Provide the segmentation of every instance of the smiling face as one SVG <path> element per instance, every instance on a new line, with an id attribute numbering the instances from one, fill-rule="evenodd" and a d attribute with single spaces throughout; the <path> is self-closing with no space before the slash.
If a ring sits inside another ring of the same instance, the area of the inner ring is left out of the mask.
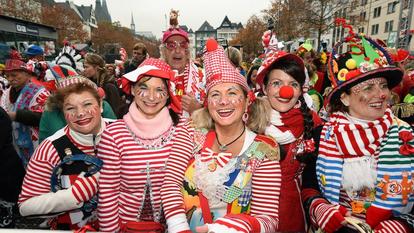
<path id="1" fill-rule="evenodd" d="M 166 42 L 164 44 L 165 48 L 164 49 L 164 54 L 166 62 L 170 65 L 172 70 L 176 70 L 180 73 L 184 72 L 184 70 L 189 60 L 190 52 L 189 54 L 188 44 L 187 40 L 184 37 L 177 35 L 168 38 Z"/>
<path id="2" fill-rule="evenodd" d="M 375 78 L 364 81 L 351 88 L 350 94 L 344 93 L 341 94 L 341 100 L 344 105 L 348 107 L 350 115 L 356 118 L 366 120 L 375 120 L 383 116 L 387 108 L 388 101 L 390 97 L 390 91 L 387 82 L 385 78 L 379 77 L 381 78 Z"/>
<path id="3" fill-rule="evenodd" d="M 134 96 L 134 101 L 140 111 L 144 114 L 147 119 L 151 119 L 155 117 L 163 108 L 166 104 L 169 97 L 166 83 L 163 79 L 154 77 L 144 77 L 132 87 L 132 93 Z"/>
<path id="4" fill-rule="evenodd" d="M 294 78 L 285 72 L 279 69 L 273 69 L 268 76 L 269 78 L 264 91 L 267 96 L 271 106 L 273 109 L 279 112 L 286 112 L 293 108 L 297 102 L 299 97 L 302 93 L 300 85 Z M 280 90 L 283 86 L 285 89 L 289 89 L 293 90 L 293 94 L 291 98 L 282 98 L 280 95 Z"/>
<path id="5" fill-rule="evenodd" d="M 96 134 L 100 131 L 101 123 L 101 115 L 102 107 L 94 95 L 87 91 L 84 91 L 80 93 L 72 93 L 68 95 L 64 98 L 63 105 L 63 112 L 67 123 L 70 128 L 75 131 L 84 134 Z"/>
<path id="6" fill-rule="evenodd" d="M 211 116 L 215 123 L 221 126 L 228 126 L 240 124 L 242 121 L 242 116 L 247 109 L 247 105 L 248 101 L 240 85 L 232 83 L 225 83 L 218 85 L 214 86 L 209 90 L 207 98 L 208 104 L 208 110 Z"/>

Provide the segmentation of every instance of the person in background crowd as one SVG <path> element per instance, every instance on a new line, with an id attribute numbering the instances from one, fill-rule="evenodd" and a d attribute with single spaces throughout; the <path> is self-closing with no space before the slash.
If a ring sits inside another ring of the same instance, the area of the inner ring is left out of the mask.
<path id="1" fill-rule="evenodd" d="M 116 75 L 115 70 L 116 68 L 115 64 L 106 64 L 105 67 L 106 70 L 111 79 L 112 79 L 112 78 L 116 80 Z"/>
<path id="2" fill-rule="evenodd" d="M 32 44 L 32 45 L 29 46 L 23 54 L 25 55 L 28 61 L 30 60 L 38 62 L 46 60 L 44 58 L 44 51 L 40 46 Z"/>
<path id="3" fill-rule="evenodd" d="M 256 79 L 258 70 L 260 66 L 261 65 L 252 65 L 249 70 L 246 77 L 247 78 L 247 82 L 250 88 L 255 92 L 260 89 L 260 86 L 256 84 Z"/>
<path id="4" fill-rule="evenodd" d="M 197 111 L 192 115 L 193 122 L 200 131 L 195 140 L 197 147 L 195 157 L 187 166 L 183 188 L 183 193 L 186 216 L 182 216 L 180 229 L 190 226 L 192 232 L 204 233 L 209 232 L 276 232 L 279 218 L 279 197 L 281 186 L 281 173 L 279 161 L 279 148 L 277 144 L 272 138 L 257 134 L 253 130 L 260 132 L 264 130 L 267 120 L 268 107 L 263 99 L 256 99 L 247 84 L 246 80 L 228 60 L 225 56 L 223 48 L 213 39 L 206 41 L 206 49 L 204 55 L 204 62 L 207 78 L 207 107 Z M 174 203 L 176 210 L 182 206 L 181 200 Z M 174 205 L 168 203 L 169 208 Z"/>
<path id="5" fill-rule="evenodd" d="M 40 142 L 41 142 L 53 134 L 67 125 L 64 113 L 58 105 L 51 102 L 55 98 L 49 98 L 46 104 L 46 108 L 41 117 L 39 127 L 39 138 Z M 63 88 L 58 84 L 65 79 L 78 75 L 68 67 L 64 65 L 60 66 L 56 65 L 49 68 L 53 70 L 53 75 L 55 75 L 54 79 L 56 80 L 55 85 L 57 90 Z M 113 111 L 110 105 L 104 100 L 102 100 L 102 106 L 103 110 L 102 114 L 101 114 L 103 118 L 112 119 L 116 119 L 116 116 Z M 56 95 L 53 92 L 51 96 Z M 100 96 L 102 93 L 100 91 Z"/>
<path id="6" fill-rule="evenodd" d="M 373 40 L 365 36 L 354 34 L 351 29 L 346 43 L 338 43 L 334 48 L 328 64 L 329 76 L 333 85 L 333 89 L 328 97 L 329 109 L 331 114 L 328 121 L 323 127 L 320 135 L 319 152 L 315 166 L 305 166 L 303 178 L 303 198 L 305 209 L 313 226 L 329 233 L 337 231 L 345 232 L 349 222 L 356 218 L 360 221 L 364 222 L 377 233 L 390 232 L 413 232 L 412 223 L 393 218 L 410 212 L 413 206 L 413 174 L 414 143 L 412 130 L 408 124 L 394 116 L 389 107 L 390 89 L 396 86 L 402 79 L 403 71 L 399 68 L 394 66 L 387 51 Z M 342 53 L 337 53 L 339 46 L 350 49 Z M 357 52 L 354 48 L 360 49 L 363 53 Z"/>
<path id="7" fill-rule="evenodd" d="M 263 64 L 259 69 L 256 80 L 259 85 L 266 96 L 271 108 L 271 117 L 265 130 L 265 134 L 274 138 L 277 142 L 283 148 L 280 161 L 282 180 L 279 202 L 279 222 L 277 232 L 306 232 L 306 227 L 305 216 L 302 208 L 301 191 L 302 170 L 308 161 L 316 157 L 313 135 L 313 129 L 323 123 L 315 112 L 309 109 L 303 96 L 306 77 L 304 61 L 299 57 L 281 50 L 266 49 L 267 53 Z"/>
<path id="8" fill-rule="evenodd" d="M 7 79 L 6 80 L 4 72 L 5 66 L 4 64 L 0 64 L 0 100 L 1 98 L 1 97 L 5 91 L 9 88 L 9 83 Z"/>
<path id="9" fill-rule="evenodd" d="M 242 55 L 240 51 L 237 48 L 230 46 L 225 49 L 225 53 L 228 58 L 231 62 L 238 70 L 243 76 L 246 76 L 246 72 L 242 66 Z"/>
<path id="10" fill-rule="evenodd" d="M 92 53 L 88 53 L 85 58 L 84 63 L 84 68 L 85 68 L 83 72 L 84 76 L 90 79 L 103 89 L 105 97 L 104 98 L 110 105 L 113 111 L 114 111 L 118 118 L 122 117 L 119 110 L 123 105 L 117 85 L 116 81 L 114 77 L 109 76 L 105 69 L 105 62 L 101 56 Z"/>
<path id="11" fill-rule="evenodd" d="M 2 190 L 0 193 L 0 228 L 14 228 L 15 224 L 15 216 L 17 216 L 17 210 L 16 206 L 22 183 L 25 172 L 25 170 L 13 145 L 12 130 L 12 122 L 7 113 L 4 109 L 0 107 L 0 126 L 1 124 L 0 133 L 0 183 Z"/>
<path id="12" fill-rule="evenodd" d="M 101 135 L 107 124 L 101 117 L 102 107 L 102 99 L 98 93 L 96 84 L 82 76 L 74 76 L 61 80 L 58 85 L 60 87 L 47 103 L 57 106 L 63 112 L 67 125 L 43 141 L 36 150 L 29 163 L 19 199 L 19 209 L 22 216 L 42 216 L 50 219 L 49 224 L 50 229 L 71 230 L 78 229 L 88 224 L 97 230 L 95 211 L 93 205 L 86 207 L 85 205 L 97 194 L 99 173 L 92 174 L 93 169 L 99 168 L 100 164 L 97 158 L 97 146 L 101 140 Z"/>
<path id="13" fill-rule="evenodd" d="M 182 29 L 178 26 L 178 18 L 177 21 L 177 25 L 170 25 L 170 28 L 165 31 L 162 39 L 162 43 L 160 47 L 161 57 L 166 63 L 170 65 L 172 70 L 176 70 L 178 73 L 172 85 L 173 93 L 180 101 L 181 104 L 176 107 L 179 109 L 175 110 L 187 118 L 193 111 L 201 108 L 204 100 L 205 92 L 205 79 L 202 70 L 197 67 L 191 60 L 190 43 L 187 32 Z"/>
<path id="14" fill-rule="evenodd" d="M 35 84 L 31 82 L 32 74 L 27 68 L 25 63 L 19 60 L 10 59 L 6 61 L 6 66 L 5 71 L 6 77 L 10 84 L 10 88 L 7 89 L 1 97 L 0 106 L 4 108 L 13 122 L 13 140 L 15 147 L 25 168 L 38 143 L 38 128 L 45 103 L 50 93 L 43 87 Z"/>
<path id="15" fill-rule="evenodd" d="M 148 56 L 148 54 L 146 46 L 144 43 L 139 42 L 134 45 L 132 53 L 132 58 L 128 60 L 124 63 L 124 69 L 125 73 L 128 73 L 136 69 Z"/>
<path id="16" fill-rule="evenodd" d="M 129 108 L 129 112 L 120 120 L 111 124 L 104 133 L 98 149 L 98 155 L 104 162 L 99 183 L 99 202 L 98 207 L 100 231 L 107 232 L 114 232 L 127 229 L 139 232 L 164 232 L 165 218 L 170 232 L 176 232 L 176 216 L 184 214 L 168 207 L 175 204 L 179 196 L 185 168 L 192 154 L 193 148 L 193 130 L 187 120 L 179 117 L 172 106 L 179 103 L 175 96 L 170 94 L 168 87 L 175 74 L 163 60 L 148 57 L 137 69 L 124 75 L 125 92 L 135 96 Z M 129 89 L 125 89 L 128 85 Z"/>

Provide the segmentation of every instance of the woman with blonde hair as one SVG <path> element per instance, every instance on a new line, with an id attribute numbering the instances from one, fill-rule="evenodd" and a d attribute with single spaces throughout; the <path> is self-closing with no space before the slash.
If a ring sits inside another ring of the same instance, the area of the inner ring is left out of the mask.
<path id="1" fill-rule="evenodd" d="M 185 173 L 185 178 L 183 186 L 183 199 L 186 215 L 181 219 L 176 219 L 177 225 L 182 224 L 177 229 L 182 230 L 189 227 L 194 232 L 275 232 L 278 221 L 278 203 L 281 180 L 280 180 L 279 147 L 273 139 L 256 133 L 254 131 L 262 132 L 267 122 L 267 107 L 264 100 L 256 99 L 247 84 L 246 80 L 228 60 L 225 56 L 223 48 L 219 46 L 215 40 L 211 39 L 207 43 L 204 57 L 207 80 L 207 93 L 206 108 L 196 111 L 193 116 L 194 123 L 198 129 L 195 139 L 197 147 L 194 159 L 190 160 Z M 183 204 L 177 201 L 175 209 L 179 210 Z"/>

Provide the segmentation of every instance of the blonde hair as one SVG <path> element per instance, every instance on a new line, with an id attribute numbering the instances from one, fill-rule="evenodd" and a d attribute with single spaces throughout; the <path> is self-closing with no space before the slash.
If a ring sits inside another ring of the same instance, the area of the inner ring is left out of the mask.
<path id="1" fill-rule="evenodd" d="M 270 120 L 270 112 L 271 108 L 269 103 L 265 97 L 257 97 L 255 101 L 249 106 L 248 111 L 249 117 L 246 126 L 251 130 L 259 134 L 263 134 L 267 125 Z M 209 113 L 207 108 L 203 108 L 201 109 L 195 110 L 191 116 L 192 121 L 195 128 L 198 129 L 204 128 L 208 130 L 214 129 L 214 122 Z"/>

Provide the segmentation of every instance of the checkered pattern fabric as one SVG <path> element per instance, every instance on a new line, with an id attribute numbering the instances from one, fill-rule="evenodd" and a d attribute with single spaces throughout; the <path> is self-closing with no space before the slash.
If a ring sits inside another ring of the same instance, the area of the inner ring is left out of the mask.
<path id="1" fill-rule="evenodd" d="M 62 79 L 56 84 L 57 88 L 64 88 L 69 86 L 70 85 L 80 83 L 84 83 L 91 86 L 96 89 L 98 89 L 97 85 L 93 82 L 85 77 L 84 77 L 80 75 L 75 75 L 77 76 L 72 76 Z"/>
<path id="2" fill-rule="evenodd" d="M 16 59 L 7 59 L 6 62 L 4 71 L 9 71 L 20 70 L 28 72 L 31 72 L 27 69 L 26 64 L 26 63 L 20 60 Z"/>
<path id="3" fill-rule="evenodd" d="M 218 45 L 217 41 L 213 39 L 209 39 L 206 43 L 206 46 L 204 54 L 204 66 L 207 80 L 206 87 L 207 92 L 214 86 L 224 83 L 234 83 L 239 84 L 242 88 L 248 92 L 250 89 L 248 86 L 246 78 L 233 66 L 225 55 L 222 47 Z"/>
<path id="4" fill-rule="evenodd" d="M 242 193 L 239 197 L 238 200 L 238 204 L 243 207 L 247 206 L 250 202 L 252 194 L 251 185 L 251 183 L 249 184 L 243 188 L 243 192 Z"/>

